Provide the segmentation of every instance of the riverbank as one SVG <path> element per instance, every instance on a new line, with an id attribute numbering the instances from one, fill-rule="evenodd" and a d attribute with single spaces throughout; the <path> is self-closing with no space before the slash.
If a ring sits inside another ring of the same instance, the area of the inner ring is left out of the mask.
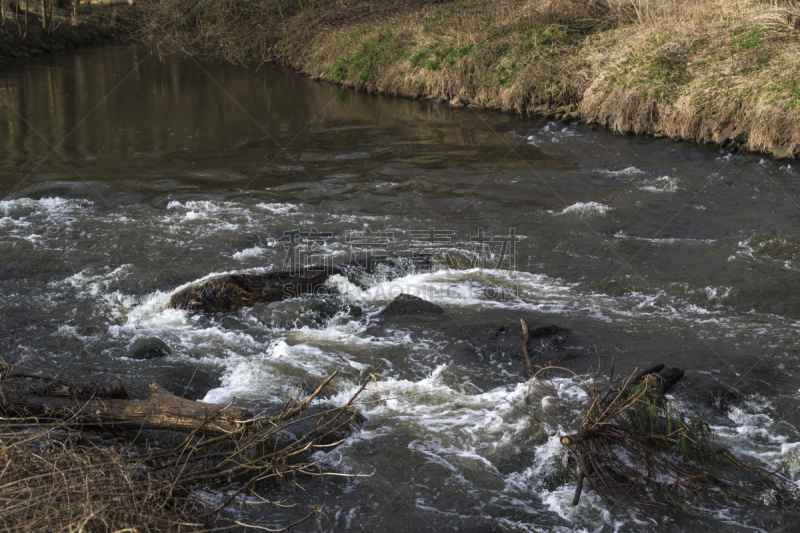
<path id="1" fill-rule="evenodd" d="M 162 5 L 157 14 L 163 28 L 169 23 L 169 43 L 175 49 L 217 54 L 236 60 L 249 54 L 261 59 L 276 59 L 314 77 L 360 90 L 414 98 L 427 98 L 521 114 L 550 114 L 562 120 L 601 124 L 617 132 L 665 136 L 794 158 L 800 148 L 800 10 L 789 2 L 754 0 L 658 0 L 548 0 L 524 2 L 407 0 L 402 2 L 323 0 L 308 3 L 286 2 L 283 10 L 271 0 L 262 0 L 258 6 L 241 6 L 256 23 L 247 26 L 220 18 L 219 11 L 201 2 L 190 22 L 175 23 L 177 14 L 170 17 Z M 149 29 L 162 43 L 167 31 L 153 23 Z"/>
<path id="2" fill-rule="evenodd" d="M 5 7 L 4 23 L 0 27 L 0 63 L 19 58 L 91 44 L 96 44 L 126 38 L 140 13 L 136 7 L 126 4 L 103 4 L 99 5 L 83 5 L 75 9 L 58 7 L 54 8 L 52 29 L 48 32 L 43 29 L 39 10 L 29 12 L 26 23 L 24 9 L 17 15 Z"/>

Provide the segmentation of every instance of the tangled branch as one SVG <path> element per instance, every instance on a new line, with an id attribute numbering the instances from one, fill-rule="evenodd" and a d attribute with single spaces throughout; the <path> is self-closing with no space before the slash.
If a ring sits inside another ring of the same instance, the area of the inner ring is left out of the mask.
<path id="1" fill-rule="evenodd" d="M 286 508 L 286 503 L 268 499 L 265 492 L 288 483 L 297 483 L 305 476 L 325 476 L 322 466 L 309 458 L 316 449 L 341 444 L 357 418 L 356 402 L 366 386 L 375 379 L 377 368 L 365 379 L 360 389 L 342 407 L 309 414 L 309 405 L 338 373 L 334 372 L 314 392 L 302 398 L 298 393 L 287 398 L 280 413 L 271 417 L 262 413 L 247 420 L 241 431 L 207 434 L 199 427 L 171 445 L 163 433 L 146 433 L 150 438 L 143 443 L 141 433 L 109 433 L 97 427 L 87 428 L 92 414 L 79 409 L 64 418 L 23 413 L 19 404 L 10 405 L 5 393 L 0 398 L 0 522 L 4 531 L 19 532 L 48 531 L 109 531 L 113 530 L 160 531 L 205 531 L 217 529 L 226 523 L 249 526 L 225 512 L 241 498 Z M 34 382 L 39 391 L 41 378 L 4 373 L 0 391 L 4 393 L 13 381 L 17 392 L 22 381 Z M 309 520 L 319 520 L 325 503 L 312 503 L 304 517 L 278 531 L 283 531 Z M 57 387 L 71 390 L 76 403 L 86 405 L 87 401 L 78 397 L 78 392 L 97 391 L 97 387 L 70 387 L 58 382 Z M 208 492 L 226 495 L 213 503 Z"/>

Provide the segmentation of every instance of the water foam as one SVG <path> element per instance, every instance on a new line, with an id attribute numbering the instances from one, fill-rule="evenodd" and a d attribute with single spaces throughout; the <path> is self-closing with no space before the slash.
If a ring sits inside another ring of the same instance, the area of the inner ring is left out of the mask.
<path id="1" fill-rule="evenodd" d="M 241 261 L 254 258 L 262 257 L 267 254 L 268 250 L 263 247 L 258 246 L 246 249 L 233 254 L 232 258 Z"/>
<path id="2" fill-rule="evenodd" d="M 297 210 L 298 206 L 294 204 L 288 203 L 260 203 L 255 206 L 259 209 L 265 210 L 270 212 L 274 214 L 284 215 Z"/>
<path id="3" fill-rule="evenodd" d="M 576 215 L 580 217 L 605 216 L 608 212 L 612 210 L 613 208 L 603 204 L 595 202 L 578 202 L 567 207 L 559 213 L 563 215 Z"/>
<path id="4" fill-rule="evenodd" d="M 633 175 L 642 174 L 643 171 L 635 167 L 631 166 L 624 169 L 615 171 L 604 169 L 600 169 L 599 172 L 605 175 L 614 176 L 618 176 L 622 175 L 629 176 Z"/>
<path id="5" fill-rule="evenodd" d="M 649 180 L 649 184 L 639 186 L 640 190 L 657 193 L 672 193 L 682 189 L 681 184 L 681 180 L 678 178 L 667 176 L 663 176 L 653 180 Z"/>

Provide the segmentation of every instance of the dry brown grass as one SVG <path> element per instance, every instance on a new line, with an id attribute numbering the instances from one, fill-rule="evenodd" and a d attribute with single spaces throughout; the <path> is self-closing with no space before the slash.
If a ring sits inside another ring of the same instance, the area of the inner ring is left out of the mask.
<path id="1" fill-rule="evenodd" d="M 129 529 L 133 531 L 157 531 L 173 529 L 205 529 L 197 509 L 192 507 L 183 487 L 172 487 L 163 479 L 152 473 L 145 460 L 131 455 L 131 450 L 63 429 L 49 428 L 25 432 L 4 432 L 0 458 L 3 468 L 0 478 L 0 522 L 4 531 L 35 532 L 114 531 Z"/>
<path id="2" fill-rule="evenodd" d="M 604 124 L 619 132 L 655 133 L 703 142 L 714 142 L 725 129 L 741 130 L 743 147 L 752 151 L 774 152 L 783 145 L 795 153 L 800 145 L 800 94 L 796 91 L 794 81 L 800 71 L 800 49 L 793 19 L 797 9 L 792 2 L 673 0 L 661 3 L 649 2 L 635 25 L 618 29 L 605 35 L 590 58 L 597 74 L 583 96 L 579 110 L 589 119 Z"/>

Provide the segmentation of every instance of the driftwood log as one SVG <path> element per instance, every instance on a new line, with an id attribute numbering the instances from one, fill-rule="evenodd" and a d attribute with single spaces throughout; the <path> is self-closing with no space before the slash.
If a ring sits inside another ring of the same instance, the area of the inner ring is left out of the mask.
<path id="1" fill-rule="evenodd" d="M 73 420 L 78 424 L 110 428 L 134 430 L 165 430 L 213 436 L 225 435 L 241 431 L 253 417 L 251 413 L 243 409 L 229 406 L 221 406 L 188 400 L 175 396 L 154 381 L 150 382 L 150 395 L 147 399 L 139 401 L 123 399 L 124 389 L 117 379 L 104 386 L 97 387 L 88 399 L 80 397 L 79 390 L 49 386 L 45 395 L 29 390 L 16 390 L 7 383 L 0 392 L 0 408 L 7 413 L 16 413 L 63 420 Z"/>

